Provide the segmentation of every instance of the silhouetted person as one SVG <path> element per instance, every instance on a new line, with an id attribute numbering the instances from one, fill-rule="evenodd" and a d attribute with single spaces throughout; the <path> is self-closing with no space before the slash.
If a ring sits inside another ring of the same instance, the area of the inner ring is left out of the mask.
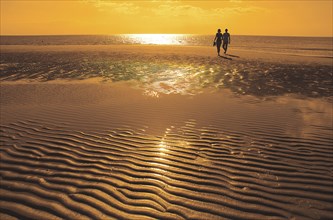
<path id="1" fill-rule="evenodd" d="M 224 49 L 224 54 L 226 54 L 228 46 L 229 43 L 230 45 L 230 34 L 228 33 L 228 29 L 225 29 L 225 34 L 224 32 L 222 36 L 223 42 L 222 48 Z"/>
<path id="2" fill-rule="evenodd" d="M 217 52 L 220 57 L 220 50 L 222 42 L 222 36 L 221 29 L 218 29 L 218 33 L 217 31 L 215 38 L 214 39 L 214 46 L 215 44 L 217 48 Z"/>

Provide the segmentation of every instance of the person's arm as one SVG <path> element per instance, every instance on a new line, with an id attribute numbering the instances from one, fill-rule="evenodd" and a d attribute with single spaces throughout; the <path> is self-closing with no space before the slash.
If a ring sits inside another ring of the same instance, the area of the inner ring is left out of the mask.
<path id="1" fill-rule="evenodd" d="M 231 42 L 231 38 L 229 33 L 229 45 Z"/>
<path id="2" fill-rule="evenodd" d="M 214 39 L 213 42 L 216 42 L 217 36 L 217 34 L 216 34 Z"/>

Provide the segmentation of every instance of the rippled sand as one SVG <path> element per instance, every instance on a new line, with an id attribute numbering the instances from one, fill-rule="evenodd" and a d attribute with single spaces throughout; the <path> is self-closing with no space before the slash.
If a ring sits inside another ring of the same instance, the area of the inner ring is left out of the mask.
<path id="1" fill-rule="evenodd" d="M 301 64 L 298 57 L 289 58 L 274 54 L 272 59 L 259 54 L 253 57 L 241 52 L 230 54 L 227 59 L 215 57 L 215 53 L 201 54 L 206 49 L 190 48 L 161 51 L 161 47 L 126 47 L 109 51 L 104 48 L 95 50 L 33 49 L 36 51 L 2 51 L 1 64 L 1 91 L 0 206 L 0 219 L 333 219 L 332 86 L 332 70 L 325 60 L 310 59 Z M 137 57 L 139 48 L 146 49 Z"/>

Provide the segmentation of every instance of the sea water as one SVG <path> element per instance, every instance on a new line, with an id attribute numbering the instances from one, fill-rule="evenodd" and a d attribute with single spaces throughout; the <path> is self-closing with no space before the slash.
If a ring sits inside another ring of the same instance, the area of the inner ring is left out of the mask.
<path id="1" fill-rule="evenodd" d="M 122 34 L 120 35 L 54 35 L 32 36 L 0 36 L 0 44 L 3 45 L 128 45 L 141 44 L 164 45 L 202 46 L 212 46 L 215 34 L 211 35 L 175 34 Z M 247 50 L 260 51 L 272 53 L 288 54 L 292 54 L 304 56 L 316 56 L 333 58 L 333 37 L 294 37 L 272 36 L 255 36 L 233 35 L 231 33 L 231 41 L 230 48 L 242 50 Z"/>

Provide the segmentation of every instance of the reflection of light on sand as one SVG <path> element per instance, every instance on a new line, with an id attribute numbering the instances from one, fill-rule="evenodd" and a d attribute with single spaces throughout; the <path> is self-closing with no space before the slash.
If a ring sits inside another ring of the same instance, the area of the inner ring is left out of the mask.
<path id="1" fill-rule="evenodd" d="M 144 95 L 155 98 L 159 98 L 159 93 L 158 92 L 146 89 L 143 93 L 143 95 Z"/>
<path id="2" fill-rule="evenodd" d="M 155 163 L 152 164 L 158 164 L 158 166 L 163 167 L 168 167 L 170 166 L 165 163 L 169 160 L 166 159 L 164 158 L 168 156 L 167 152 L 170 151 L 166 148 L 168 147 L 164 141 L 164 138 L 159 142 L 158 147 L 158 151 L 157 155 L 159 156 L 155 157 L 155 160 L 159 162 Z M 159 170 L 166 172 L 164 170 L 160 169 Z"/>
<path id="3" fill-rule="evenodd" d="M 166 144 L 163 139 L 159 144 L 158 147 L 159 145 L 159 149 L 161 152 L 166 151 L 167 151 L 166 147 L 168 146 Z"/>
<path id="4" fill-rule="evenodd" d="M 291 110 L 296 118 L 300 116 L 301 120 L 290 120 L 289 124 L 291 122 L 295 123 L 294 129 L 287 127 L 286 132 L 290 135 L 294 137 L 302 138 L 306 138 L 310 137 L 315 133 L 316 129 L 325 129 L 320 131 L 323 133 L 326 131 L 331 132 L 332 126 L 333 117 L 332 110 L 332 103 L 319 99 L 298 99 L 291 97 L 286 96 L 282 96 L 275 100 L 276 102 L 285 106 L 292 106 Z"/>
<path id="5" fill-rule="evenodd" d="M 158 147 L 159 153 L 158 152 L 159 156 L 167 156 L 167 152 L 170 151 L 166 148 L 168 147 L 164 141 L 164 137 L 160 142 L 158 146 L 159 148 Z M 157 159 L 162 159 L 163 161 L 163 158 L 159 158 Z"/>
<path id="6" fill-rule="evenodd" d="M 130 34 L 126 36 L 130 38 L 130 39 L 137 43 L 144 44 L 148 44 L 167 45 L 178 45 L 182 43 L 176 39 L 181 35 L 177 34 Z"/>
<path id="7" fill-rule="evenodd" d="M 143 94 L 150 96 L 159 98 L 158 94 L 177 94 L 190 95 L 192 94 L 193 84 L 194 79 L 195 81 L 196 74 L 192 72 L 190 67 L 184 68 L 186 67 L 182 68 L 178 68 L 173 70 L 171 69 L 163 71 L 156 73 L 154 77 L 159 80 L 145 85 L 147 91 Z"/>
<path id="8" fill-rule="evenodd" d="M 158 150 L 157 157 L 154 158 L 158 161 L 159 166 L 160 165 L 162 165 L 167 167 L 169 165 L 162 163 L 168 160 L 164 158 L 167 157 L 168 157 L 168 153 L 169 151 L 168 146 L 165 140 L 167 134 L 169 133 L 170 129 L 167 128 L 165 132 L 164 136 L 160 141 L 157 146 Z"/>

